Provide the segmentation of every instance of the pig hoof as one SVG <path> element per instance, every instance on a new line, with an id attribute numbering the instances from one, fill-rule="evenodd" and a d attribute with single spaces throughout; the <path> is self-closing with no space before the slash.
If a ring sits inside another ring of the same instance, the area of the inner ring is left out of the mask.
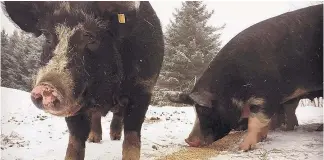
<path id="1" fill-rule="evenodd" d="M 267 137 L 268 132 L 264 131 L 266 132 L 262 132 L 260 136 L 260 141 L 265 141 Z"/>
<path id="2" fill-rule="evenodd" d="M 102 135 L 100 134 L 98 134 L 94 132 L 90 132 L 89 136 L 88 137 L 88 142 L 99 143 L 100 143 L 100 142 L 102 139 Z"/>
<path id="3" fill-rule="evenodd" d="M 261 142 L 266 140 L 267 136 L 268 135 L 263 135 L 265 136 L 262 136 L 260 140 Z"/>
<path id="4" fill-rule="evenodd" d="M 245 143 L 241 143 L 239 147 L 240 150 L 246 151 L 250 150 L 250 145 Z"/>
<path id="5" fill-rule="evenodd" d="M 315 130 L 318 131 L 323 131 L 323 124 L 322 124 Z"/>
<path id="6" fill-rule="evenodd" d="M 287 131 L 291 131 L 294 130 L 294 126 L 285 126 L 287 127 L 283 130 Z"/>
<path id="7" fill-rule="evenodd" d="M 116 131 L 112 131 L 111 130 L 110 135 L 111 140 L 120 140 L 121 138 L 121 133 Z"/>
<path id="8" fill-rule="evenodd" d="M 255 143 L 253 144 L 254 143 L 242 142 L 239 147 L 239 149 L 244 151 L 245 152 L 251 150 L 255 148 Z"/>
<path id="9" fill-rule="evenodd" d="M 244 151 L 247 151 L 255 148 L 257 141 L 258 143 L 258 139 L 257 135 L 250 135 L 248 134 L 240 145 L 239 148 L 240 149 Z"/>

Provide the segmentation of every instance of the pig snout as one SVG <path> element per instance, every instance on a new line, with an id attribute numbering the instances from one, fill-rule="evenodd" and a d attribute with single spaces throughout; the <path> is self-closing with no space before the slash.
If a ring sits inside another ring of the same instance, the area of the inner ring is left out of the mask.
<path id="1" fill-rule="evenodd" d="M 67 93 L 67 91 L 65 90 L 61 90 L 57 89 L 61 86 L 55 87 L 57 86 L 47 83 L 42 83 L 37 85 L 36 85 L 31 92 L 31 99 L 35 106 L 40 109 L 44 110 L 46 112 L 56 116 L 67 117 L 75 115 L 81 109 L 82 105 L 78 104 L 79 102 L 76 101 L 71 98 L 71 94 Z"/>
<path id="2" fill-rule="evenodd" d="M 191 132 L 188 137 L 188 138 L 185 139 L 185 142 L 191 147 L 198 147 L 202 145 L 203 143 L 201 142 L 204 142 L 202 134 L 200 128 L 200 122 L 198 118 L 196 117 L 194 125 Z"/>
<path id="3" fill-rule="evenodd" d="M 31 99 L 35 106 L 41 109 L 53 109 L 57 107 L 59 107 L 61 101 L 60 99 L 59 92 L 52 86 L 44 84 L 43 84 L 36 86 L 31 92 Z"/>
<path id="4" fill-rule="evenodd" d="M 201 147 L 209 145 L 213 143 L 214 141 L 212 136 L 210 135 L 203 137 L 197 136 L 190 136 L 186 139 L 185 140 L 186 143 L 191 147 Z"/>
<path id="5" fill-rule="evenodd" d="M 201 143 L 200 144 L 200 139 L 197 137 L 188 137 L 190 138 L 186 138 L 185 141 L 190 147 L 199 147 Z"/>

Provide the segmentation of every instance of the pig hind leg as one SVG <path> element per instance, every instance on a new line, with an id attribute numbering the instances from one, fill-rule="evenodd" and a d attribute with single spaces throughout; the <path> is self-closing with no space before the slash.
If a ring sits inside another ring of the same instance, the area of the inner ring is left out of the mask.
<path id="1" fill-rule="evenodd" d="M 123 110 L 119 111 L 115 113 L 113 113 L 113 117 L 110 125 L 110 136 L 111 140 L 120 140 L 121 138 L 121 134 L 123 127 L 123 111 L 121 111 Z"/>
<path id="2" fill-rule="evenodd" d="M 273 130 L 274 130 L 281 127 L 282 124 L 285 124 L 285 118 L 286 120 L 285 111 L 283 107 L 280 107 L 279 111 L 272 116 L 271 121 L 270 129 Z"/>
<path id="3" fill-rule="evenodd" d="M 102 134 L 101 117 L 101 112 L 99 111 L 92 111 L 90 114 L 91 119 L 90 123 L 91 129 L 88 137 L 88 141 L 90 142 L 99 143 L 102 139 Z"/>
<path id="4" fill-rule="evenodd" d="M 298 126 L 298 120 L 295 113 L 297 107 L 299 102 L 299 99 L 297 99 L 290 102 L 289 102 L 285 104 L 284 105 L 285 114 L 287 122 L 286 120 L 286 129 L 287 131 L 294 130 L 294 127 L 297 126 Z"/>

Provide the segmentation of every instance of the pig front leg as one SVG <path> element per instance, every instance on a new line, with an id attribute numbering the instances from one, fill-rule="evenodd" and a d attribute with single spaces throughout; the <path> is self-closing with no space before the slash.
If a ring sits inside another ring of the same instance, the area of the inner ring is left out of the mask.
<path id="1" fill-rule="evenodd" d="M 250 100 L 258 103 L 254 105 L 258 107 L 258 111 L 254 113 L 250 113 L 248 120 L 248 130 L 247 134 L 242 143 L 241 143 L 239 148 L 244 151 L 247 151 L 254 148 L 257 143 L 265 139 L 267 136 L 269 130 L 271 118 L 274 114 L 274 111 L 278 110 L 277 109 L 276 107 L 280 107 L 280 104 L 274 103 L 272 102 L 279 102 L 278 97 L 277 99 L 273 98 L 272 99 L 268 98 L 256 98 L 258 99 L 252 100 Z"/>
<path id="2" fill-rule="evenodd" d="M 88 115 L 84 114 L 80 114 L 72 117 L 67 117 L 65 118 L 69 131 L 69 141 L 66 153 L 65 160 L 83 160 L 85 155 L 85 143 L 88 137 L 90 130 L 90 121 Z"/>

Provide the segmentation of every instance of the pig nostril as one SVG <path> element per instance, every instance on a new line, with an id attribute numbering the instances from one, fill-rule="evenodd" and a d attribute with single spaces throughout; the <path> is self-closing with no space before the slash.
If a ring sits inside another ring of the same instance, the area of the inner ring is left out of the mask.
<path id="1" fill-rule="evenodd" d="M 32 93 L 32 100 L 35 101 L 41 101 L 43 98 L 41 94 L 38 94 Z"/>
<path id="2" fill-rule="evenodd" d="M 39 108 L 43 108 L 40 106 L 42 106 L 42 102 L 43 98 L 41 94 L 32 93 L 32 94 L 31 98 L 33 103 Z"/>
<path id="3" fill-rule="evenodd" d="M 54 106 L 55 107 L 59 106 L 60 101 L 57 99 L 56 98 L 53 102 Z"/>
<path id="4" fill-rule="evenodd" d="M 41 98 L 43 96 L 41 94 L 33 93 L 32 94 L 32 98 L 35 99 Z"/>
<path id="5" fill-rule="evenodd" d="M 45 90 L 44 92 L 43 90 L 43 96 L 51 96 L 53 91 L 49 90 Z"/>

